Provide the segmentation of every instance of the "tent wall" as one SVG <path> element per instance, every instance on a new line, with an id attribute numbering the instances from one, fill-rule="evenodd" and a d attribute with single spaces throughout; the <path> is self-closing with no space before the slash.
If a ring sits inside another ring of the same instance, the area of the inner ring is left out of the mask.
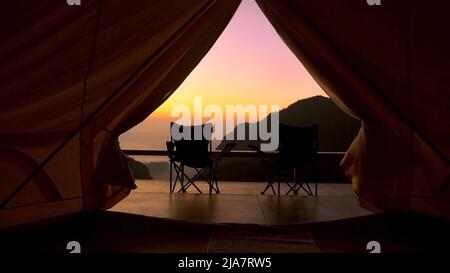
<path id="1" fill-rule="evenodd" d="M 117 141 L 119 134 L 139 123 L 162 103 L 178 86 L 209 50 L 232 17 L 240 2 L 232 0 L 153 1 L 149 0 L 122 1 L 118 0 L 97 0 L 83 1 L 81 6 L 68 6 L 65 1 L 29 1 L 5 1 L 0 12 L 0 34 L 2 38 L 0 42 L 0 150 L 1 157 L 0 166 L 0 202 L 11 198 L 0 210 L 0 227 L 13 225 L 92 208 L 110 207 L 127 195 L 134 186 L 132 177 L 125 162 Z M 43 167 L 16 195 L 11 195 L 39 165 Z"/>
<path id="2" fill-rule="evenodd" d="M 342 165 L 352 179 L 355 194 L 362 205 L 373 210 L 400 209 L 419 211 L 450 218 L 450 170 L 449 166 L 450 144 L 450 128 L 448 120 L 450 116 L 450 56 L 448 52 L 450 37 L 447 20 L 450 2 L 442 0 L 431 1 L 424 4 L 420 1 L 406 0 L 384 0 L 381 6 L 369 6 L 366 1 L 352 0 L 329 1 L 323 0 L 301 0 L 293 1 L 257 0 L 259 5 L 282 38 L 332 99 L 342 108 L 363 121 L 363 127 L 344 158 Z"/>

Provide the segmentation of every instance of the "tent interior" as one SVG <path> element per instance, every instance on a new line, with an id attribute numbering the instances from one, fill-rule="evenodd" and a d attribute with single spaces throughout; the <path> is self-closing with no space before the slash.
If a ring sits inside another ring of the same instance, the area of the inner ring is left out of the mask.
<path id="1" fill-rule="evenodd" d="M 206 234 L 219 234 L 215 250 L 220 251 L 224 241 L 236 232 L 236 226 L 210 225 L 177 222 L 101 211 L 109 209 L 125 198 L 136 186 L 118 142 L 119 136 L 144 120 L 176 90 L 212 47 L 235 13 L 241 0 L 145 1 L 97 0 L 85 1 L 79 6 L 68 6 L 66 1 L 25 1 L 6 1 L 0 10 L 0 179 L 0 229 L 16 232 L 17 236 L 0 236 L 3 246 L 20 237 L 24 242 L 32 239 L 38 242 L 56 230 L 63 230 L 43 249 L 56 250 L 65 235 L 82 236 L 81 240 L 97 240 L 91 251 L 204 251 Z M 431 241 L 450 242 L 446 229 L 450 218 L 450 125 L 450 101 L 448 97 L 450 85 L 450 37 L 446 18 L 450 5 L 448 1 L 438 0 L 432 5 L 423 5 L 417 0 L 384 0 L 381 6 L 372 7 L 364 0 L 301 0 L 293 1 L 255 0 L 282 39 L 327 94 L 341 109 L 362 121 L 361 129 L 340 164 L 352 182 L 355 197 L 360 206 L 377 213 L 366 218 L 291 227 L 266 227 L 240 226 L 238 231 L 298 237 L 311 232 L 317 243 L 306 244 L 294 251 L 360 251 L 355 242 L 375 236 L 391 239 L 390 250 L 422 250 L 434 245 Z M 171 244 L 175 249 L 164 249 L 158 238 L 176 241 L 179 228 L 186 230 L 189 244 Z M 149 237 L 127 236 L 131 231 L 121 226 L 126 223 L 137 232 L 154 231 Z M 410 226 L 423 229 L 420 237 L 415 231 L 402 232 Z M 28 233 L 22 234 L 23 224 L 34 225 Z M 401 236 L 401 244 L 391 238 Z M 50 225 L 56 218 L 65 220 Z M 273 244 L 267 250 L 279 250 Z"/>

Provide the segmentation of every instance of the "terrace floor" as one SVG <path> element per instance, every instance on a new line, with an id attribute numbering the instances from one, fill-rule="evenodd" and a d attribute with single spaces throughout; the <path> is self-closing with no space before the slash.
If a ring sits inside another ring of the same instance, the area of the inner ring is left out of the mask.
<path id="1" fill-rule="evenodd" d="M 169 183 L 165 180 L 139 180 L 135 183 L 139 186 L 124 200 L 111 209 L 111 211 L 129 213 L 154 217 L 203 223 L 241 223 L 267 225 L 275 225 L 294 224 L 329 221 L 368 215 L 372 213 L 360 207 L 354 199 L 350 184 L 318 184 L 318 197 L 309 197 L 300 194 L 296 196 L 292 195 L 278 197 L 271 194 L 261 195 L 261 190 L 265 187 L 265 183 L 257 182 L 218 182 L 222 193 L 209 195 L 207 190 L 206 183 L 202 182 L 198 184 L 204 193 L 199 195 L 192 187 L 188 193 L 180 194 L 168 194 Z M 284 185 L 281 192 L 286 192 Z"/>

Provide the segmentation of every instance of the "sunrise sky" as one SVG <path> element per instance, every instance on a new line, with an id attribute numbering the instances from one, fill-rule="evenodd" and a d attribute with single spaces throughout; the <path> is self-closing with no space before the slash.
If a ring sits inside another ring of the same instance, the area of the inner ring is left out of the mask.
<path id="1" fill-rule="evenodd" d="M 316 95 L 325 95 L 298 60 L 283 42 L 253 0 L 243 0 L 234 17 L 210 51 L 171 97 L 143 122 L 120 137 L 121 147 L 125 149 L 165 149 L 165 142 L 169 136 L 169 123 L 177 119 L 169 117 L 174 106 L 179 104 L 192 105 L 194 97 L 198 96 L 203 98 L 203 104 L 215 104 L 224 107 L 228 104 L 240 105 L 257 104 L 270 105 L 277 104 L 281 109 L 300 99 L 306 98 Z"/>

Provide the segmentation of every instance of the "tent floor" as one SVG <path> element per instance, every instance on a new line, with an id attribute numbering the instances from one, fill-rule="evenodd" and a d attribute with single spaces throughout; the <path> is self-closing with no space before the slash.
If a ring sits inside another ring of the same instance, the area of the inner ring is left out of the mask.
<path id="1" fill-rule="evenodd" d="M 321 252 L 367 252 L 366 248 L 367 242 L 374 240 L 380 242 L 383 252 L 448 251 L 450 246 L 449 223 L 426 216 L 401 213 L 391 213 L 377 214 L 342 220 L 327 222 L 293 225 L 272 226 L 248 224 L 209 224 L 163 219 L 131 214 L 108 211 L 76 216 L 51 222 L 30 228 L 0 233 L 1 252 L 13 253 L 56 252 L 66 252 L 66 245 L 68 241 L 76 240 L 80 242 L 83 252 L 143 252 L 147 253 L 158 252 L 252 252 Z"/>

